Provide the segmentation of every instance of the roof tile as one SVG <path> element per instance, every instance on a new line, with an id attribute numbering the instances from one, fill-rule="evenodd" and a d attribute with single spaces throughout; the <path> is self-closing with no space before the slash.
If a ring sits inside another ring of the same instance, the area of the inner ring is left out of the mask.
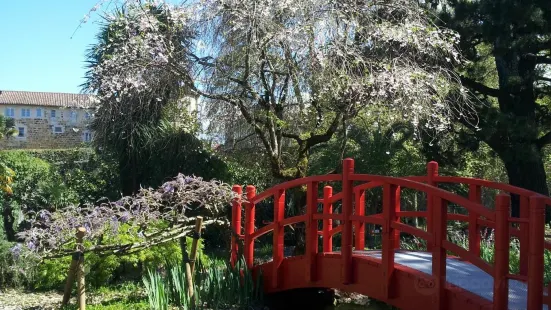
<path id="1" fill-rule="evenodd" d="M 92 95 L 83 94 L 63 93 L 38 92 L 20 91 L 0 91 L 0 105 L 22 105 L 45 106 L 65 107 L 82 108 L 92 108 L 96 103 L 96 98 Z"/>

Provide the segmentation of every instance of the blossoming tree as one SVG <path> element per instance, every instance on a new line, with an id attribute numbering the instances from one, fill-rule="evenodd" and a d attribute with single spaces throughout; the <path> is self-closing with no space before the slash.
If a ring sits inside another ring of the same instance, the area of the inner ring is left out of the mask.
<path id="1" fill-rule="evenodd" d="M 469 99 L 453 69 L 462 62 L 455 45 L 459 37 L 454 32 L 439 28 L 430 22 L 424 10 L 411 0 L 371 0 L 362 1 L 340 0 L 203 0 L 174 5 L 158 1 L 139 1 L 121 0 L 124 10 L 115 15 L 107 15 L 108 23 L 121 26 L 117 36 L 100 48 L 111 52 L 91 68 L 89 74 L 89 90 L 99 94 L 104 106 L 111 107 L 129 97 L 146 97 L 148 104 L 164 101 L 162 94 L 151 91 L 167 85 L 178 85 L 187 92 L 202 97 L 215 124 L 242 122 L 247 124 L 262 146 L 261 150 L 268 159 L 275 178 L 290 179 L 305 176 L 310 148 L 329 140 L 339 128 L 346 128 L 348 121 L 368 107 L 388 111 L 397 119 L 409 121 L 417 130 L 429 129 L 438 132 L 446 131 L 451 118 L 471 113 Z M 125 105 L 127 109 L 139 109 L 143 104 L 135 100 Z M 105 120 L 109 121 L 109 113 L 121 113 L 118 109 L 104 109 Z"/>

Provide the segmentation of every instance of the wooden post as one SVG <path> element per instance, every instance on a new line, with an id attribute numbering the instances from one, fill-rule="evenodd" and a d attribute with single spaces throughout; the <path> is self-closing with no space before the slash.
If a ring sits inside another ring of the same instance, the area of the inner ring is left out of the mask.
<path id="1" fill-rule="evenodd" d="M 75 280 L 80 254 L 77 252 L 73 254 L 73 255 L 69 270 L 68 271 L 67 280 L 65 285 L 64 294 L 63 296 L 62 305 L 67 305 L 70 299 L 71 293 L 72 288 L 75 281 Z"/>
<path id="2" fill-rule="evenodd" d="M 203 221 L 203 217 L 199 216 L 196 217 L 196 222 L 192 245 L 190 257 L 190 267 L 192 276 L 194 275 L 195 263 L 197 255 L 197 249 L 199 240 L 201 237 L 201 233 Z"/>
<path id="3" fill-rule="evenodd" d="M 278 190 L 274 196 L 274 219 L 273 242 L 273 262 L 272 283 L 272 287 L 275 288 L 279 287 L 281 281 L 280 276 L 280 266 L 283 261 L 284 257 L 284 226 L 280 223 L 284 219 L 285 203 L 285 190 Z"/>
<path id="4" fill-rule="evenodd" d="M 307 209 L 306 216 L 307 214 L 306 225 L 306 258 L 307 262 L 306 275 L 306 281 L 316 281 L 316 272 L 317 268 L 316 263 L 316 259 L 318 251 L 318 235 L 317 233 L 318 229 L 317 220 L 314 219 L 314 214 L 317 213 L 318 187 L 318 182 L 312 182 L 307 184 Z"/>
<path id="5" fill-rule="evenodd" d="M 400 197 L 400 187 L 392 184 L 383 184 L 383 214 L 384 224 L 382 228 L 382 266 L 383 282 L 382 280 L 383 296 L 386 298 L 392 298 L 392 294 L 391 290 L 392 286 L 392 280 L 394 269 L 394 260 L 396 245 L 397 240 L 399 243 L 399 232 L 395 229 L 391 227 L 392 223 L 397 221 L 398 219 L 396 212 L 397 208 L 399 211 Z"/>
<path id="6" fill-rule="evenodd" d="M 355 251 L 363 251 L 365 248 L 365 222 L 361 221 L 357 221 L 355 224 Z M 356 191 L 355 200 L 355 214 L 359 216 L 365 216 L 365 189 L 360 191 Z"/>
<path id="7" fill-rule="evenodd" d="M 529 245 L 528 268 L 528 289 L 527 298 L 528 302 L 527 309 L 530 310 L 542 309 L 543 301 L 543 292 L 544 258 L 545 228 L 545 198 L 542 196 L 532 196 L 530 199 L 529 230 Z"/>
<path id="8" fill-rule="evenodd" d="M 188 295 L 191 300 L 193 300 L 194 293 L 193 276 L 194 278 L 195 261 L 197 256 L 197 252 L 198 242 L 201 237 L 201 233 L 203 221 L 203 217 L 197 215 L 196 222 L 189 260 L 185 262 L 186 274 L 186 278 L 188 286 Z"/>
<path id="9" fill-rule="evenodd" d="M 434 210 L 433 212 L 434 204 L 434 199 L 433 194 L 427 193 L 427 211 L 426 228 L 428 233 L 432 233 L 434 224 L 433 221 Z M 432 161 L 427 164 L 427 184 L 433 186 L 437 187 L 437 183 L 434 179 L 438 176 L 438 164 L 436 161 Z M 432 245 L 429 243 L 427 243 L 427 251 L 431 252 Z"/>
<path id="10" fill-rule="evenodd" d="M 186 261 L 185 266 L 186 281 L 188 285 L 188 291 L 187 293 L 191 301 L 192 300 L 193 301 L 194 292 L 193 281 L 193 277 L 190 264 L 191 263 L 187 262 Z"/>
<path id="11" fill-rule="evenodd" d="M 479 215 L 473 212 L 469 212 L 468 217 L 469 215 L 468 237 L 469 251 L 478 257 L 480 257 L 480 244 L 481 240 L 480 231 L 477 222 Z M 473 202 L 480 203 L 481 201 L 481 188 L 479 185 L 471 184 L 469 186 L 469 200 Z"/>
<path id="12" fill-rule="evenodd" d="M 447 304 L 445 287 L 446 283 L 446 263 L 447 257 L 445 248 L 443 246 L 443 241 L 447 240 L 447 206 L 448 202 L 439 197 L 433 196 L 433 224 L 434 224 L 432 232 L 434 241 L 432 247 L 432 274 L 435 280 L 435 289 L 434 297 L 435 309 L 448 309 Z"/>
<path id="13" fill-rule="evenodd" d="M 508 309 L 508 281 L 507 276 L 509 272 L 509 246 L 510 242 L 509 231 L 510 201 L 510 196 L 502 193 L 501 193 L 496 196 L 495 203 L 495 212 L 496 216 L 495 223 L 494 265 L 493 309 L 497 310 Z"/>
<path id="14" fill-rule="evenodd" d="M 80 247 L 79 252 L 80 253 L 78 262 L 77 273 L 77 280 L 78 298 L 79 310 L 85 310 L 86 305 L 85 282 L 84 264 L 83 243 L 83 238 L 87 230 L 83 227 L 79 227 L 76 234 L 78 243 L 77 246 Z"/>
<path id="15" fill-rule="evenodd" d="M 241 211 L 242 213 L 241 205 L 242 187 L 238 185 L 233 185 L 232 191 L 238 196 L 232 200 L 232 226 L 233 233 L 232 231 L 231 246 L 231 255 L 230 262 L 232 267 L 235 267 L 236 263 L 238 259 L 239 237 L 241 234 Z"/>
<path id="16" fill-rule="evenodd" d="M 86 306 L 85 282 L 84 258 L 84 254 L 81 254 L 79 259 L 77 273 L 77 277 L 78 281 L 77 285 L 78 293 L 78 298 L 79 310 L 85 310 Z"/>
<path id="17" fill-rule="evenodd" d="M 330 236 L 330 232 L 333 227 L 333 223 L 332 219 L 324 219 L 323 224 L 323 252 L 332 252 L 332 248 L 333 248 L 332 244 L 333 238 L 331 234 Z M 333 213 L 333 206 L 331 202 L 332 192 L 332 186 L 324 186 L 323 210 L 323 214 L 329 215 Z"/>
<path id="18" fill-rule="evenodd" d="M 253 202 L 253 200 L 256 195 L 256 190 L 254 186 L 250 185 L 246 187 L 247 200 L 245 210 L 245 216 L 244 249 L 244 255 L 246 264 L 248 269 L 252 269 L 254 261 L 254 241 L 251 236 L 254 232 L 255 228 L 255 205 Z"/>
<path id="19" fill-rule="evenodd" d="M 62 301 L 62 305 L 67 305 L 68 301 L 69 302 L 73 284 L 75 280 L 79 266 L 80 259 L 82 255 L 82 248 L 83 238 L 87 230 L 83 227 L 78 227 L 76 234 L 76 250 L 72 257 L 72 260 L 69 269 L 63 297 Z M 80 303 L 80 298 L 78 302 Z"/>
<path id="20" fill-rule="evenodd" d="M 353 187 L 353 181 L 349 179 L 353 173 L 354 175 L 354 163 L 353 159 L 348 158 L 343 161 L 342 184 L 342 206 L 343 224 L 341 247 L 342 267 L 342 278 L 343 284 L 348 284 L 352 283 L 352 225 L 350 218 L 352 211 Z"/>

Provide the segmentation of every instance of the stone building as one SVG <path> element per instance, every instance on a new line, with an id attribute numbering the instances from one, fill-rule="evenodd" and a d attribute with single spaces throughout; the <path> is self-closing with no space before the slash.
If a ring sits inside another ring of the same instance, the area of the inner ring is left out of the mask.
<path id="1" fill-rule="evenodd" d="M 78 94 L 17 91 L 0 91 L 0 111 L 6 117 L 13 118 L 18 132 L 17 136 L 0 140 L 0 149 L 40 149 L 77 147 L 90 142 L 94 134 L 88 129 L 88 125 L 93 115 L 94 98 L 90 95 Z"/>

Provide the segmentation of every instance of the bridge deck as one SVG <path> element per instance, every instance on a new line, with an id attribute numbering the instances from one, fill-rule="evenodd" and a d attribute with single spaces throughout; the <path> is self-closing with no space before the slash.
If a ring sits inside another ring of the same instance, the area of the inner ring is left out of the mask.
<path id="1" fill-rule="evenodd" d="M 473 265 L 455 258 L 447 258 L 446 275 L 446 281 L 491 301 L 493 297 L 493 277 Z M 395 254 L 395 263 L 420 271 L 427 274 L 432 274 L 432 253 L 397 250 Z M 509 280 L 509 309 L 526 309 L 527 285 L 521 281 L 513 280 Z M 354 256 L 368 256 L 372 258 L 381 259 L 381 251 L 375 250 L 373 251 L 354 251 Z M 542 309 L 549 309 L 545 304 Z"/>

